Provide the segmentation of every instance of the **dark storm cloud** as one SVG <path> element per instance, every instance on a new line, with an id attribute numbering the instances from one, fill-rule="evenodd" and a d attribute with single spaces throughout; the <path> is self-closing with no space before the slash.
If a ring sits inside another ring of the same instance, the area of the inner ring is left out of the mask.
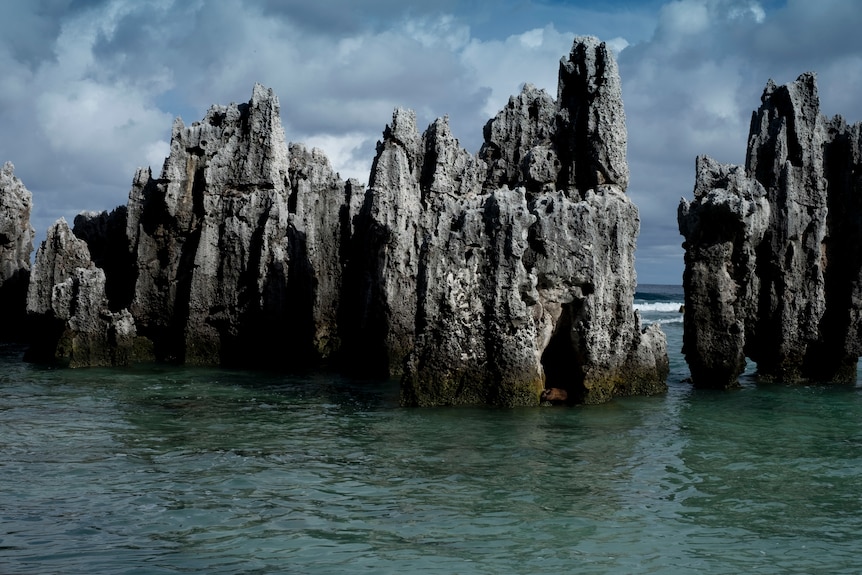
<path id="1" fill-rule="evenodd" d="M 145 82 L 160 70 L 169 70 L 174 84 L 171 92 L 179 107 L 194 107 L 202 112 L 210 103 L 245 99 L 255 81 L 275 88 L 291 128 L 301 133 L 382 130 L 381 115 L 384 122 L 396 105 L 415 106 L 422 112 L 445 114 L 451 106 L 453 117 L 465 116 L 459 110 L 481 106 L 482 88 L 470 84 L 469 71 L 459 61 L 459 57 L 446 42 L 446 33 L 459 34 L 458 30 L 450 30 L 436 17 L 388 21 L 390 28 L 379 33 L 357 23 L 377 15 L 421 12 L 415 6 L 383 1 L 363 6 L 361 19 L 355 4 L 328 3 L 313 9 L 305 3 L 223 2 L 191 8 L 183 3 L 172 4 L 167 11 L 137 6 L 121 15 L 109 30 L 100 32 L 93 48 L 102 74 L 119 74 L 129 83 Z M 335 15 L 357 15 L 354 34 L 333 38 L 331 31 L 322 36 L 308 26 L 309 18 L 321 25 Z M 241 6 L 242 19 L 236 19 Z"/>

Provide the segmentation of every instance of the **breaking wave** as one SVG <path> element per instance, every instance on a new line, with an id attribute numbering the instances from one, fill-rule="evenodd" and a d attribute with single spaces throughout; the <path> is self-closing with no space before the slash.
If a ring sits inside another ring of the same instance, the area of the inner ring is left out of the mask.
<path id="1" fill-rule="evenodd" d="M 656 312 L 661 313 L 679 313 L 683 303 L 681 302 L 668 302 L 665 301 L 661 302 L 648 302 L 634 303 L 634 309 L 639 311 L 652 313 Z"/>

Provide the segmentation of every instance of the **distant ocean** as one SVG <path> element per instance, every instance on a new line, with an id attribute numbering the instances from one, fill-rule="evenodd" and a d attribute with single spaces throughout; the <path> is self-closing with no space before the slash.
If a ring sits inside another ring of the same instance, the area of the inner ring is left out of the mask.
<path id="1" fill-rule="evenodd" d="M 682 286 L 651 284 L 637 285 L 634 301 L 634 307 L 640 314 L 645 323 L 657 322 L 662 325 L 678 323 L 682 324 L 682 316 L 681 309 L 684 304 L 684 294 Z"/>
<path id="2" fill-rule="evenodd" d="M 680 352 L 682 336 L 681 287 L 641 285 L 634 302 L 645 323 L 659 322 L 668 335 L 671 364 L 668 393 L 657 397 L 622 398 L 601 406 L 500 409 L 419 409 L 398 407 L 398 382 L 368 384 L 321 373 L 300 376 L 158 365 L 121 369 L 58 370 L 21 363 L 22 348 L 0 346 L 0 574 L 405 574 L 740 574 L 859 573 L 862 532 L 862 390 L 857 386 L 759 386 L 747 379 L 733 392 L 696 391 L 684 381 L 688 374 Z"/>
<path id="3" fill-rule="evenodd" d="M 684 294 L 682 286 L 672 285 L 642 284 L 637 286 L 634 301 L 634 308 L 639 312 L 643 326 L 654 323 L 658 323 L 667 336 L 670 368 L 669 382 L 681 382 L 689 377 L 688 369 L 681 352 L 682 348 Z"/>

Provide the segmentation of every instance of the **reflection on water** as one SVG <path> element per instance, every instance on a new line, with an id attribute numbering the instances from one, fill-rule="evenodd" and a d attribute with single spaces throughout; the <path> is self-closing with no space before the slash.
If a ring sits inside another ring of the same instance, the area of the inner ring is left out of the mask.
<path id="1" fill-rule="evenodd" d="M 321 374 L 304 377 L 161 366 L 123 370 L 49 370 L 20 363 L 17 349 L 4 348 L 0 377 L 0 572 L 5 573 L 544 573 L 769 573 L 856 572 L 855 541 L 862 537 L 862 398 L 857 388 L 746 386 L 731 394 L 690 390 L 679 351 L 681 324 L 666 324 L 673 357 L 669 394 L 660 397 L 623 399 L 601 406 L 570 408 L 488 409 L 405 409 L 397 406 L 397 383 L 367 384 Z"/>

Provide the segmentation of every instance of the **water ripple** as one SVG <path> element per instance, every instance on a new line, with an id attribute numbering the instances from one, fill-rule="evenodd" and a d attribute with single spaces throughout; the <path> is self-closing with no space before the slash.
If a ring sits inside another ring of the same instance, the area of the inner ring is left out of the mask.
<path id="1" fill-rule="evenodd" d="M 364 385 L 332 377 L 289 378 L 236 372 L 159 367 L 128 370 L 57 371 L 37 369 L 9 359 L 0 373 L 0 572 L 37 573 L 442 573 L 848 573 L 857 570 L 856 542 L 862 534 L 862 406 L 858 390 L 818 388 L 753 387 L 731 394 L 702 393 L 674 385 L 665 397 L 622 399 L 603 406 L 568 409 L 400 409 L 395 385 Z"/>

